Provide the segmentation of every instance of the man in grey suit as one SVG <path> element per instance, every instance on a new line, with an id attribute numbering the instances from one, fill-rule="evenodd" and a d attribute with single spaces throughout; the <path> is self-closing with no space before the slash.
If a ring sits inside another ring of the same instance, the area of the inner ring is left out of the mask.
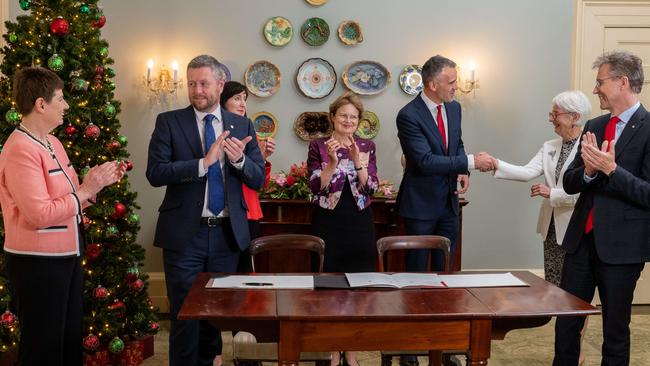
<path id="1" fill-rule="evenodd" d="M 211 365 L 218 351 L 220 331 L 203 321 L 178 321 L 177 314 L 198 272 L 235 272 L 240 252 L 248 246 L 250 241 L 245 203 L 242 194 L 242 184 L 258 190 L 264 183 L 264 162 L 255 139 L 255 131 L 249 119 L 226 111 L 219 104 L 225 76 L 217 59 L 207 55 L 201 55 L 191 60 L 187 67 L 188 93 L 191 105 L 186 108 L 162 113 L 158 116 L 149 146 L 148 162 L 146 175 L 151 185 L 156 187 L 167 186 L 160 211 L 153 245 L 163 249 L 164 271 L 170 308 L 171 328 L 169 342 L 170 365 Z"/>
<path id="2" fill-rule="evenodd" d="M 561 282 L 562 288 L 586 301 L 591 301 L 597 287 L 602 305 L 603 330 L 602 365 L 629 365 L 631 305 L 636 284 L 646 261 L 650 260 L 650 115 L 638 99 L 644 80 L 641 58 L 626 52 L 612 52 L 601 55 L 593 64 L 598 71 L 593 93 L 598 95 L 601 109 L 611 112 L 588 121 L 576 157 L 565 173 L 563 181 L 565 191 L 570 194 L 580 193 L 562 245 L 566 253 Z M 553 365 L 577 366 L 580 349 L 580 331 L 584 322 L 584 317 L 558 317 L 556 324 L 555 357 Z"/>

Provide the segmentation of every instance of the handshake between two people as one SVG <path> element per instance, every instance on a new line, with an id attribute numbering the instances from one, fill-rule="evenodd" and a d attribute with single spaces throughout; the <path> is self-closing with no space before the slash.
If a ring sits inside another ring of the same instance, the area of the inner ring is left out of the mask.
<path id="1" fill-rule="evenodd" d="M 486 152 L 481 152 L 474 155 L 474 162 L 475 168 L 482 172 L 495 171 L 498 167 L 498 160 L 490 155 Z"/>

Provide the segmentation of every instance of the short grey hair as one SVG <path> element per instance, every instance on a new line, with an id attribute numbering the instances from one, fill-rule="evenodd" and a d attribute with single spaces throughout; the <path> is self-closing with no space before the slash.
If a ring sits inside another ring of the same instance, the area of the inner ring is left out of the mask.
<path id="1" fill-rule="evenodd" d="M 221 67 L 221 63 L 215 58 L 209 55 L 200 55 L 194 58 L 188 63 L 187 68 L 188 70 L 191 69 L 206 67 L 210 68 L 216 80 L 220 81 L 226 79 L 225 73 Z"/>
<path id="2" fill-rule="evenodd" d="M 583 92 L 576 90 L 569 91 L 565 91 L 555 96 L 552 100 L 552 104 L 570 113 L 575 113 L 579 115 L 579 120 L 575 123 L 582 126 L 590 117 L 592 109 L 591 103 Z"/>
<path id="3" fill-rule="evenodd" d="M 436 55 L 428 59 L 423 66 L 421 74 L 424 84 L 426 84 L 432 80 L 440 74 L 444 67 L 448 67 L 455 68 L 457 63 L 445 57 L 440 55 Z"/>
<path id="4" fill-rule="evenodd" d="M 628 52 L 622 51 L 612 51 L 603 54 L 596 59 L 593 64 L 594 69 L 600 68 L 603 65 L 608 64 L 613 75 L 619 77 L 624 76 L 628 78 L 631 89 L 635 94 L 640 94 L 644 80 L 644 75 L 642 65 L 642 60 L 637 56 Z"/>

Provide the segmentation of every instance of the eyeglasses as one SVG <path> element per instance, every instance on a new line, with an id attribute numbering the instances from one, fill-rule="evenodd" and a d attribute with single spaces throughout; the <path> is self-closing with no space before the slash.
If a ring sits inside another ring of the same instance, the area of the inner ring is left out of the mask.
<path id="1" fill-rule="evenodd" d="M 604 81 L 608 80 L 609 79 L 620 78 L 621 76 L 619 75 L 617 76 L 613 76 L 601 79 L 596 79 L 595 88 L 599 88 L 603 85 Z"/>
<path id="2" fill-rule="evenodd" d="M 335 117 L 339 118 L 343 120 L 358 121 L 359 117 L 358 115 L 337 114 L 336 114 Z"/>
<path id="3" fill-rule="evenodd" d="M 548 113 L 549 118 L 553 120 L 556 120 L 558 116 L 567 114 L 571 114 L 574 112 L 560 112 L 562 113 L 553 112 L 553 111 Z"/>

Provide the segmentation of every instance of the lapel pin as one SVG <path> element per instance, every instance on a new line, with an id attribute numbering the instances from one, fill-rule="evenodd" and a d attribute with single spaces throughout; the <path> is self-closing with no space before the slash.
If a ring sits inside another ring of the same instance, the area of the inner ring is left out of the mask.
<path id="1" fill-rule="evenodd" d="M 233 129 L 235 127 L 232 125 L 230 125 L 230 128 Z"/>

